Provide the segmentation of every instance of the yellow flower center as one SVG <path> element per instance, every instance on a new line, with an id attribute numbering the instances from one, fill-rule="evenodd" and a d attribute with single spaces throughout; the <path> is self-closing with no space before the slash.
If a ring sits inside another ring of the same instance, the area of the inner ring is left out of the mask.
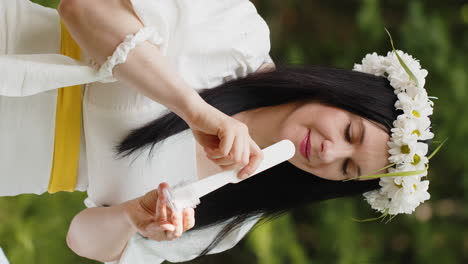
<path id="1" fill-rule="evenodd" d="M 421 160 L 421 159 L 419 155 L 415 154 L 413 158 L 413 162 L 410 163 L 413 165 L 417 165 Z"/>
<path id="2" fill-rule="evenodd" d="M 413 187 L 416 192 L 417 189 L 417 185 L 415 184 L 413 184 Z"/>
<path id="3" fill-rule="evenodd" d="M 421 134 L 419 130 L 414 130 L 414 132 L 413 130 L 411 134 L 416 134 L 419 138 L 421 135 Z"/>
<path id="4" fill-rule="evenodd" d="M 419 112 L 415 110 L 413 110 L 412 113 L 414 116 L 419 118 L 421 116 Z"/>
<path id="5" fill-rule="evenodd" d="M 395 186 L 400 189 L 403 187 L 402 184 L 398 184 L 394 183 Z"/>
<path id="6" fill-rule="evenodd" d="M 405 154 L 409 154 L 410 153 L 410 149 L 408 145 L 402 145 L 400 149 L 401 153 Z"/>

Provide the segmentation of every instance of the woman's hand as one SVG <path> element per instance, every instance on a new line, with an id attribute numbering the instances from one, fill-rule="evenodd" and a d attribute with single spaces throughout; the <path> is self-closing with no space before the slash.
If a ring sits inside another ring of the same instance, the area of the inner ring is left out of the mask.
<path id="1" fill-rule="evenodd" d="M 100 207 L 88 208 L 82 211 L 75 216 L 72 221 L 67 236 L 67 245 L 78 255 L 103 262 L 109 262 L 118 260 L 124 251 L 130 238 L 137 232 L 144 236 L 157 241 L 172 240 L 182 235 L 182 233 L 192 228 L 195 224 L 194 213 L 194 209 L 186 209 L 182 212 L 172 212 L 167 206 L 163 190 L 168 187 L 167 183 L 161 183 L 158 189 L 149 192 L 143 196 L 120 204 L 108 207 Z"/>
<path id="2" fill-rule="evenodd" d="M 239 178 L 244 179 L 253 174 L 260 164 L 263 158 L 263 153 L 258 145 L 252 139 L 249 134 L 248 127 L 243 123 L 223 113 L 210 105 L 206 104 L 206 107 L 194 118 L 192 122 L 188 122 L 198 143 L 203 146 L 208 158 L 217 164 L 224 170 L 231 170 L 243 168 L 238 173 Z"/>
<path id="3" fill-rule="evenodd" d="M 263 157 L 261 150 L 249 136 L 247 127 L 242 123 L 228 116 L 206 103 L 192 87 L 181 77 L 167 57 L 163 55 L 157 46 L 145 42 L 132 49 L 125 63 L 117 65 L 113 70 L 114 76 L 128 86 L 134 88 L 146 96 L 164 105 L 187 122 L 194 132 L 195 138 L 205 149 L 209 158 L 226 170 L 230 170 L 244 167 L 238 174 L 240 178 L 245 178 L 253 173 L 259 165 Z M 111 0 L 105 1 L 83 0 L 60 0 L 59 13 L 70 33 L 81 49 L 91 57 L 98 64 L 102 65 L 126 36 L 130 34 L 134 34 L 144 26 L 136 15 L 131 4 L 128 0 Z"/>
<path id="4" fill-rule="evenodd" d="M 194 208 L 187 208 L 182 211 L 184 212 L 175 212 L 170 209 L 167 204 L 167 198 L 163 191 L 169 187 L 167 183 L 161 183 L 158 188 L 147 193 L 143 196 L 131 201 L 127 204 L 126 211 L 127 216 L 131 225 L 143 236 L 156 241 L 172 240 L 181 236 L 183 232 L 187 231 L 193 227 L 195 223 L 194 212 Z"/>

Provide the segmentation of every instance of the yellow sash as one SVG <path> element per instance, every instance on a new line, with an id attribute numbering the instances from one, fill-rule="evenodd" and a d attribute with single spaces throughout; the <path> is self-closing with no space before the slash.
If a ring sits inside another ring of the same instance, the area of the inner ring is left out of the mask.
<path id="1" fill-rule="evenodd" d="M 80 137 L 82 117 L 82 94 L 81 85 L 77 85 L 58 89 L 56 112 L 55 137 L 53 162 L 50 180 L 48 190 L 49 194 L 61 191 L 74 191 L 77 182 L 80 147 Z M 71 36 L 62 21 L 61 24 L 61 54 L 79 60 L 81 56 L 81 50 Z"/>

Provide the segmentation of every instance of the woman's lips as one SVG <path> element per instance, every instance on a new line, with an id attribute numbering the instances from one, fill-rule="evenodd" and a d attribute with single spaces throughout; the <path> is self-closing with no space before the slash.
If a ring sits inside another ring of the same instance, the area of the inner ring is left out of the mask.
<path id="1" fill-rule="evenodd" d="M 310 130 L 308 130 L 308 132 L 302 141 L 300 147 L 300 151 L 303 156 L 308 160 L 310 155 Z"/>

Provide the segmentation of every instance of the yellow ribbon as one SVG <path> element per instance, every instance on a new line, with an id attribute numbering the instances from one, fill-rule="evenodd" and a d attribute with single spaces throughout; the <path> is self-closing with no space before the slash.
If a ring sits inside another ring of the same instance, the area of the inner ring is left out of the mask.
<path id="1" fill-rule="evenodd" d="M 81 124 L 82 120 L 82 92 L 81 85 L 66 87 L 58 89 L 56 112 L 55 136 L 53 162 L 50 180 L 48 190 L 49 194 L 61 191 L 67 191 L 71 192 L 75 190 L 78 175 L 78 171 Z M 79 60 L 81 56 L 81 51 L 79 47 L 72 38 L 62 21 L 61 22 L 61 54 Z"/>

